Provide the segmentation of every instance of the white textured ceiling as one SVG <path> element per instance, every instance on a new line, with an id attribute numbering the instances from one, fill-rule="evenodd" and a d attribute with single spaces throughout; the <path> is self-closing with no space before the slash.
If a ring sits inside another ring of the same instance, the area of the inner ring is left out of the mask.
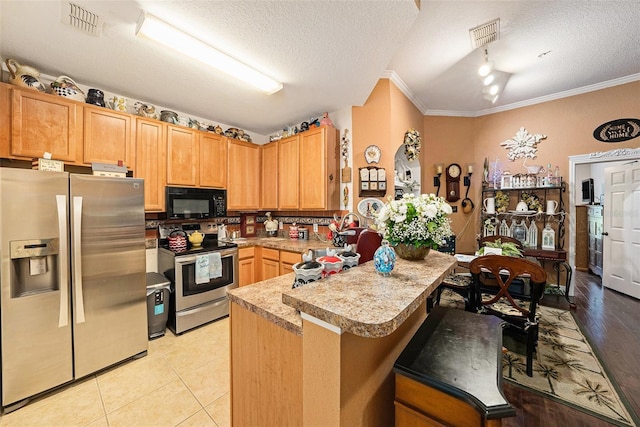
<path id="1" fill-rule="evenodd" d="M 535 99 L 607 82 L 640 79 L 640 5 L 638 1 L 423 1 L 419 11 L 413 0 L 363 1 L 223 1 L 79 0 L 74 2 L 103 17 L 105 23 L 101 37 L 88 36 L 60 23 L 60 2 L 0 0 L 0 56 L 32 65 L 51 76 L 68 75 L 87 86 L 96 87 L 265 135 L 328 111 L 337 111 L 352 105 L 362 105 L 380 77 L 391 74 L 424 113 L 474 115 Z M 268 96 L 134 35 L 135 23 L 143 10 L 167 21 L 284 83 L 284 90 Z M 482 60 L 482 50 L 472 50 L 468 29 L 496 18 L 501 18 L 501 39 L 489 45 L 489 55 L 498 69 L 513 74 L 497 104 L 484 101 L 475 71 Z M 540 59 L 537 54 L 552 51 Z"/>

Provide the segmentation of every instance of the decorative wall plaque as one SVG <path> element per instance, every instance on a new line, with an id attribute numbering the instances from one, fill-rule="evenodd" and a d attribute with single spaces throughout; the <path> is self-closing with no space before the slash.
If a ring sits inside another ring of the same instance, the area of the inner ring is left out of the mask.
<path id="1" fill-rule="evenodd" d="M 611 143 L 622 142 L 630 140 L 640 136 L 640 119 L 628 118 L 619 119 L 604 123 L 596 128 L 593 133 L 594 139 L 607 143 Z"/>

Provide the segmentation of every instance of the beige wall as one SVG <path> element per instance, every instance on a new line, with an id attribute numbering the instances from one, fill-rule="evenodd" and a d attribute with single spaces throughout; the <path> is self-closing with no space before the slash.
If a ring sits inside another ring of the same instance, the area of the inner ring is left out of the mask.
<path id="1" fill-rule="evenodd" d="M 460 118 L 425 116 L 425 134 L 434 148 L 429 154 L 425 153 L 424 164 L 442 162 L 446 164 L 457 162 L 464 166 L 465 162 L 474 161 L 475 167 L 470 195 L 476 206 L 476 213 L 468 215 L 458 213 L 453 215 L 454 229 L 458 236 L 457 247 L 459 251 L 474 251 L 474 239 L 479 230 L 477 223 L 478 216 L 477 211 L 481 196 L 481 170 L 485 157 L 494 162 L 498 157 L 506 169 L 513 173 L 525 173 L 521 158 L 512 163 L 507 160 L 508 150 L 498 144 L 515 136 L 520 127 L 525 127 L 529 132 L 547 135 L 538 145 L 537 159 L 528 160 L 526 164 L 558 165 L 563 179 L 568 180 L 569 172 L 569 156 L 616 149 L 640 147 L 640 138 L 621 143 L 609 144 L 595 140 L 592 134 L 595 128 L 605 122 L 622 118 L 640 118 L 640 81 L 601 90 L 475 118 Z M 467 215 L 472 220 L 469 226 L 464 230 Z"/>
<path id="2" fill-rule="evenodd" d="M 520 127 L 525 127 L 529 132 L 547 135 L 538 145 L 538 157 L 526 163 L 558 166 L 564 179 L 568 180 L 569 156 L 616 149 L 640 147 L 640 137 L 623 143 L 610 144 L 599 142 L 593 138 L 592 133 L 597 126 L 611 120 L 623 118 L 640 118 L 640 81 L 625 84 L 592 92 L 475 118 L 461 117 L 423 116 L 392 82 L 381 78 L 363 107 L 353 107 L 354 204 L 354 208 L 360 199 L 357 194 L 358 177 L 357 172 L 359 167 L 367 166 L 363 153 L 367 145 L 376 144 L 382 149 L 380 166 L 386 168 L 388 176 L 388 195 L 392 194 L 394 165 L 393 158 L 396 150 L 402 144 L 404 132 L 411 127 L 418 129 L 422 136 L 422 149 L 420 161 L 422 168 L 422 192 L 427 193 L 436 192 L 433 186 L 434 164 L 442 163 L 446 165 L 457 162 L 466 170 L 466 164 L 473 163 L 474 170 L 469 196 L 475 204 L 476 210 L 468 215 L 461 212 L 460 201 L 453 203 L 459 210 L 452 215 L 453 228 L 457 236 L 457 251 L 475 251 L 475 241 L 478 230 L 478 211 L 481 199 L 482 166 L 486 157 L 492 162 L 498 157 L 505 168 L 514 173 L 525 173 L 521 159 L 514 162 L 507 162 L 507 150 L 499 144 L 515 135 Z M 444 195 L 445 178 L 443 174 L 440 195 Z M 461 199 L 466 191 L 461 180 Z"/>
<path id="3" fill-rule="evenodd" d="M 410 128 L 417 129 L 423 135 L 423 117 L 420 111 L 402 93 L 398 88 L 387 79 L 380 79 L 375 87 L 363 107 L 353 107 L 352 113 L 353 139 L 353 190 L 354 210 L 362 198 L 358 196 L 359 180 L 358 172 L 359 168 L 368 166 L 363 154 L 366 147 L 373 144 L 379 146 L 382 152 L 380 163 L 374 166 L 385 168 L 387 176 L 387 194 L 382 199 L 386 201 L 386 196 L 393 195 L 394 183 L 394 157 L 397 150 L 403 143 L 405 132 Z"/>

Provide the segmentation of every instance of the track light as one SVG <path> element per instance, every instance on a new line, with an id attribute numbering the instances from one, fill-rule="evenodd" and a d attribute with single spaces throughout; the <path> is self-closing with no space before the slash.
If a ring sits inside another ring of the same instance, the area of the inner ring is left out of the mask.
<path id="1" fill-rule="evenodd" d="M 485 63 L 480 66 L 478 70 L 478 74 L 482 77 L 486 77 L 493 71 L 494 65 L 492 61 L 489 61 L 488 56 L 488 51 L 489 50 L 485 49 Z"/>
<path id="2" fill-rule="evenodd" d="M 249 84 L 268 94 L 272 94 L 282 89 L 282 84 L 195 38 L 147 13 L 143 12 L 138 21 L 135 35 L 144 36 L 173 49 L 187 56 L 200 61 L 214 68 Z"/>
<path id="3" fill-rule="evenodd" d="M 495 81 L 495 74 L 489 74 L 488 76 L 484 77 L 482 81 L 484 86 L 488 86 Z"/>

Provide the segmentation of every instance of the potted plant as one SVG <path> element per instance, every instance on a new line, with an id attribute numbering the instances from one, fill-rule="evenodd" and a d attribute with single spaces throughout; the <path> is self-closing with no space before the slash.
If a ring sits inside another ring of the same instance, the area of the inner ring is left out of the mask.
<path id="1" fill-rule="evenodd" d="M 481 247 L 478 251 L 478 255 L 484 255 L 485 247 L 498 248 L 502 250 L 502 255 L 507 256 L 522 257 L 522 253 L 520 249 L 516 245 L 515 243 L 511 242 L 502 242 L 499 238 L 493 242 L 485 242 L 485 246 Z"/>

